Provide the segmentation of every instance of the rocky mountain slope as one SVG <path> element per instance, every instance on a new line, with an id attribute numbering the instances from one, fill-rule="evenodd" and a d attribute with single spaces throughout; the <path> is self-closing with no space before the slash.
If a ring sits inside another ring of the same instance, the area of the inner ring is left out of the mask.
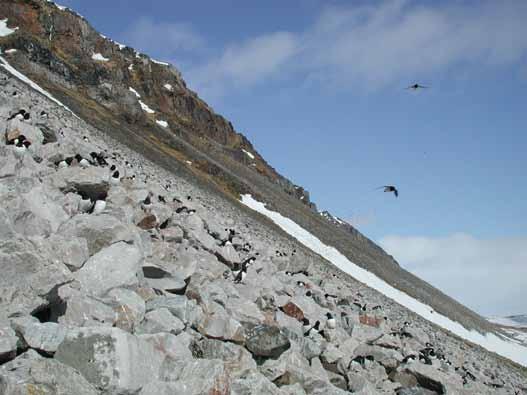
<path id="1" fill-rule="evenodd" d="M 482 332 L 493 330 L 493 326 L 476 314 L 400 267 L 394 259 L 350 225 L 337 224 L 318 214 L 308 192 L 280 175 L 260 156 L 244 136 L 236 132 L 228 121 L 216 114 L 193 92 L 187 88 L 180 74 L 174 67 L 154 60 L 145 55 L 101 35 L 83 18 L 73 11 L 44 0 L 8 0 L 0 2 L 0 18 L 6 19 L 6 28 L 16 28 L 13 33 L 0 37 L 0 45 L 8 62 L 50 92 L 85 121 L 173 173 L 237 200 L 240 194 L 249 193 L 310 231 L 325 243 L 335 247 L 354 262 L 410 295 L 433 307 L 435 311 Z"/>
<path id="2" fill-rule="evenodd" d="M 0 270 L 0 394 L 20 394 L 342 394 L 350 392 L 364 394 L 516 394 L 527 389 L 526 369 L 446 332 L 343 273 L 245 207 L 171 174 L 81 120 L 0 68 L 0 127 L 5 135 L 0 150 Z M 20 139 L 32 142 L 26 149 Z"/>
<path id="3" fill-rule="evenodd" d="M 211 117 L 212 111 L 185 87 L 178 72 L 97 35 L 80 16 L 43 1 L 8 1 L 0 3 L 0 129 L 3 138 L 0 147 L 0 348 L 0 394 L 296 394 L 347 393 L 451 394 L 520 393 L 527 391 L 527 374 L 525 368 L 449 333 L 347 275 L 266 219 L 238 202 L 238 193 L 249 193 L 288 216 L 365 267 L 387 279 L 468 327 L 482 331 L 493 330 L 494 326 L 402 270 L 383 251 L 352 228 L 328 220 L 300 201 L 306 192 L 274 173 L 241 135 L 239 146 L 232 145 L 236 136 L 199 126 L 193 117 L 186 127 L 175 119 L 185 112 L 183 103 L 201 103 Z M 181 91 L 171 110 L 161 110 L 162 93 L 148 93 L 167 83 L 174 88 L 179 81 Z M 142 59 L 131 67 L 142 71 L 132 87 L 130 78 L 116 79 L 131 59 Z M 126 91 L 139 112 L 137 121 L 118 102 Z M 25 74 L 59 99 L 52 99 Z M 246 158 L 260 162 L 254 167 L 243 162 Z M 231 153 L 244 146 L 239 160 Z M 61 100 L 77 115 L 57 103 Z"/>

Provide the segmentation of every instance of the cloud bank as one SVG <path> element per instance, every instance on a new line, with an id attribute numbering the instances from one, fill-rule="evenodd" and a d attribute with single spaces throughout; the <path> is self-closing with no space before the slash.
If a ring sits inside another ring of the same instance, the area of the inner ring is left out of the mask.
<path id="1" fill-rule="evenodd" d="M 379 241 L 380 245 L 406 269 L 432 284 L 457 300 L 485 316 L 497 315 L 502 316 L 527 312 L 527 237 L 489 240 L 479 239 L 467 234 L 460 233 L 441 238 L 388 236 Z"/>

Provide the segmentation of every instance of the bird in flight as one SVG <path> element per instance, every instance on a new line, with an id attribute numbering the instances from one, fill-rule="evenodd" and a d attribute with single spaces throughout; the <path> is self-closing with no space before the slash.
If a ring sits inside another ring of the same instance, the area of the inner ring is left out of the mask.
<path id="1" fill-rule="evenodd" d="M 391 185 L 385 185 L 387 186 L 382 186 L 376 189 L 384 188 L 384 192 L 393 192 L 396 198 L 397 196 L 398 198 L 398 191 L 396 187 Z"/>
<path id="2" fill-rule="evenodd" d="M 429 88 L 429 87 L 421 85 L 416 83 L 416 84 L 411 85 L 406 88 L 407 89 L 411 89 L 415 91 L 415 90 L 420 89 L 424 89 Z"/>

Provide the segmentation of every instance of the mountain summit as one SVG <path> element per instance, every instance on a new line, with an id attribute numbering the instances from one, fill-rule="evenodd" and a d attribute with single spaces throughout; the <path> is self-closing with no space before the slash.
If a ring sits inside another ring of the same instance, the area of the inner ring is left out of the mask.
<path id="1" fill-rule="evenodd" d="M 319 213 L 306 190 L 277 173 L 245 138 L 186 86 L 178 70 L 98 34 L 85 19 L 73 11 L 45 0 L 9 0 L 0 2 L 0 130 L 3 134 L 0 156 L 0 394 L 41 393 L 88 394 L 342 394 L 347 393 L 450 394 L 519 393 L 527 388 L 525 349 L 510 339 L 504 331 L 401 268 L 394 259 L 347 222 L 326 212 Z"/>

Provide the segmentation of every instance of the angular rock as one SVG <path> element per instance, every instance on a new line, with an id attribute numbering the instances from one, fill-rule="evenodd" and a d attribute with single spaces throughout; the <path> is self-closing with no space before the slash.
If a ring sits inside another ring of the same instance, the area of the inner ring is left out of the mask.
<path id="1" fill-rule="evenodd" d="M 85 214 L 81 214 L 75 216 L 71 219 L 60 226 L 57 232 L 67 238 L 73 236 L 86 239 L 90 256 L 94 255 L 102 249 L 120 241 L 140 243 L 140 237 L 136 231 L 125 225 L 116 218 L 107 214 L 93 215 Z"/>
<path id="2" fill-rule="evenodd" d="M 196 303 L 194 300 L 190 300 L 186 297 L 181 295 L 174 295 L 172 296 L 162 296 L 151 299 L 146 302 L 146 310 L 147 312 L 162 308 L 166 308 L 175 316 L 180 319 L 184 324 L 195 325 L 202 315 L 202 310 Z"/>
<path id="3" fill-rule="evenodd" d="M 207 308 L 198 324 L 198 330 L 205 336 L 215 339 L 232 341 L 238 343 L 242 343 L 244 340 L 244 329 L 240 323 L 234 319 L 230 317 L 222 306 L 216 303 L 212 303 Z"/>
<path id="4" fill-rule="evenodd" d="M 95 395 L 99 395 L 99 391 L 81 375 L 78 371 L 67 365 L 53 359 L 42 358 L 37 356 L 24 360 L 20 356 L 21 363 L 15 366 L 4 366 L 6 370 L 0 369 L 0 392 L 4 395 L 47 394 L 56 394 Z"/>
<path id="5" fill-rule="evenodd" d="M 139 334 L 153 334 L 163 332 L 169 333 L 177 335 L 185 329 L 185 326 L 183 322 L 172 314 L 171 314 L 169 310 L 165 308 L 160 308 L 146 313 L 144 321 L 135 329 L 135 332 Z"/>
<path id="6" fill-rule="evenodd" d="M 278 327 L 266 325 L 259 325 L 247 333 L 246 346 L 249 351 L 256 357 L 275 358 L 273 359 L 279 358 L 282 353 L 290 348 L 291 345 L 289 340 L 285 334 Z"/>
<path id="7" fill-rule="evenodd" d="M 151 214 L 142 218 L 137 224 L 138 227 L 144 230 L 147 230 L 154 229 L 157 225 L 158 224 L 156 216 L 152 214 Z"/>
<path id="8" fill-rule="evenodd" d="M 303 312 L 298 306 L 291 302 L 289 302 L 280 308 L 286 314 L 298 320 L 298 321 L 302 321 L 304 317 L 304 313 Z"/>
<path id="9" fill-rule="evenodd" d="M 230 395 L 250 395 L 254 394 L 271 395 L 284 395 L 284 392 L 282 391 L 274 384 L 261 374 L 253 371 L 245 375 L 241 378 L 237 379 L 232 382 L 231 390 Z"/>
<path id="10" fill-rule="evenodd" d="M 58 318 L 59 323 L 70 326 L 112 326 L 115 322 L 117 318 L 116 312 L 109 306 L 91 297 L 75 292 L 74 295 L 66 298 L 66 309 L 64 314 Z"/>
<path id="11" fill-rule="evenodd" d="M 131 332 L 143 319 L 145 315 L 146 309 L 145 301 L 135 292 L 127 289 L 120 288 L 116 288 L 109 291 L 105 300 L 113 309 L 116 315 L 115 326 L 126 331 Z"/>
<path id="12" fill-rule="evenodd" d="M 75 276 L 81 285 L 84 291 L 93 295 L 103 295 L 113 288 L 122 287 L 133 287 L 139 284 L 138 273 L 142 259 L 142 253 L 135 245 L 131 245 L 124 242 L 118 242 L 100 251 L 91 257 L 80 270 L 75 273 Z"/>
<path id="13" fill-rule="evenodd" d="M 155 349 L 160 351 L 168 357 L 175 360 L 182 359 L 188 360 L 193 358 L 190 347 L 192 339 L 188 334 L 184 332 L 176 336 L 170 333 L 162 333 L 138 335 L 138 338 L 147 342 L 153 345 Z"/>
<path id="14" fill-rule="evenodd" d="M 200 359 L 182 362 L 179 362 L 168 359 L 162 365 L 160 376 L 161 379 L 167 381 L 176 381 L 187 386 L 187 390 L 186 394 L 190 395 L 213 394 L 229 394 L 229 390 L 231 383 L 228 372 L 221 360 L 215 359 L 210 360 Z"/>
<path id="15" fill-rule="evenodd" d="M 51 354 L 55 353 L 58 347 L 65 337 L 67 332 L 66 328 L 59 324 L 51 322 L 47 322 L 45 323 L 31 323 L 27 325 L 20 326 L 16 329 L 22 336 L 26 344 L 31 348 L 44 353 Z"/>
<path id="16" fill-rule="evenodd" d="M 147 383 L 158 378 L 161 366 L 165 356 L 162 352 L 157 350 L 150 344 L 117 328 L 97 327 L 99 328 L 83 328 L 68 332 L 66 337 L 59 347 L 55 355 L 55 359 L 76 369 L 92 384 L 108 393 L 132 393 L 139 390 Z"/>
<path id="17" fill-rule="evenodd" d="M 56 256 L 73 272 L 81 268 L 88 259 L 89 255 L 88 245 L 86 239 L 74 237 L 68 238 L 57 235 L 53 235 L 46 241 L 50 243 L 50 247 L 56 252 Z"/>
<path id="18" fill-rule="evenodd" d="M 149 264 L 145 264 L 142 268 L 143 273 L 145 280 L 149 287 L 160 290 L 163 290 L 172 293 L 179 293 L 184 292 L 187 285 L 183 278 L 178 277 L 158 266 Z"/>
<path id="19" fill-rule="evenodd" d="M 231 377 L 240 377 L 250 370 L 256 369 L 256 363 L 249 352 L 241 346 L 232 343 L 219 341 L 220 340 L 206 339 L 207 338 L 194 342 L 193 345 L 194 350 L 198 349 L 201 358 L 210 359 L 221 359 L 225 364 L 226 369 L 229 371 Z"/>

